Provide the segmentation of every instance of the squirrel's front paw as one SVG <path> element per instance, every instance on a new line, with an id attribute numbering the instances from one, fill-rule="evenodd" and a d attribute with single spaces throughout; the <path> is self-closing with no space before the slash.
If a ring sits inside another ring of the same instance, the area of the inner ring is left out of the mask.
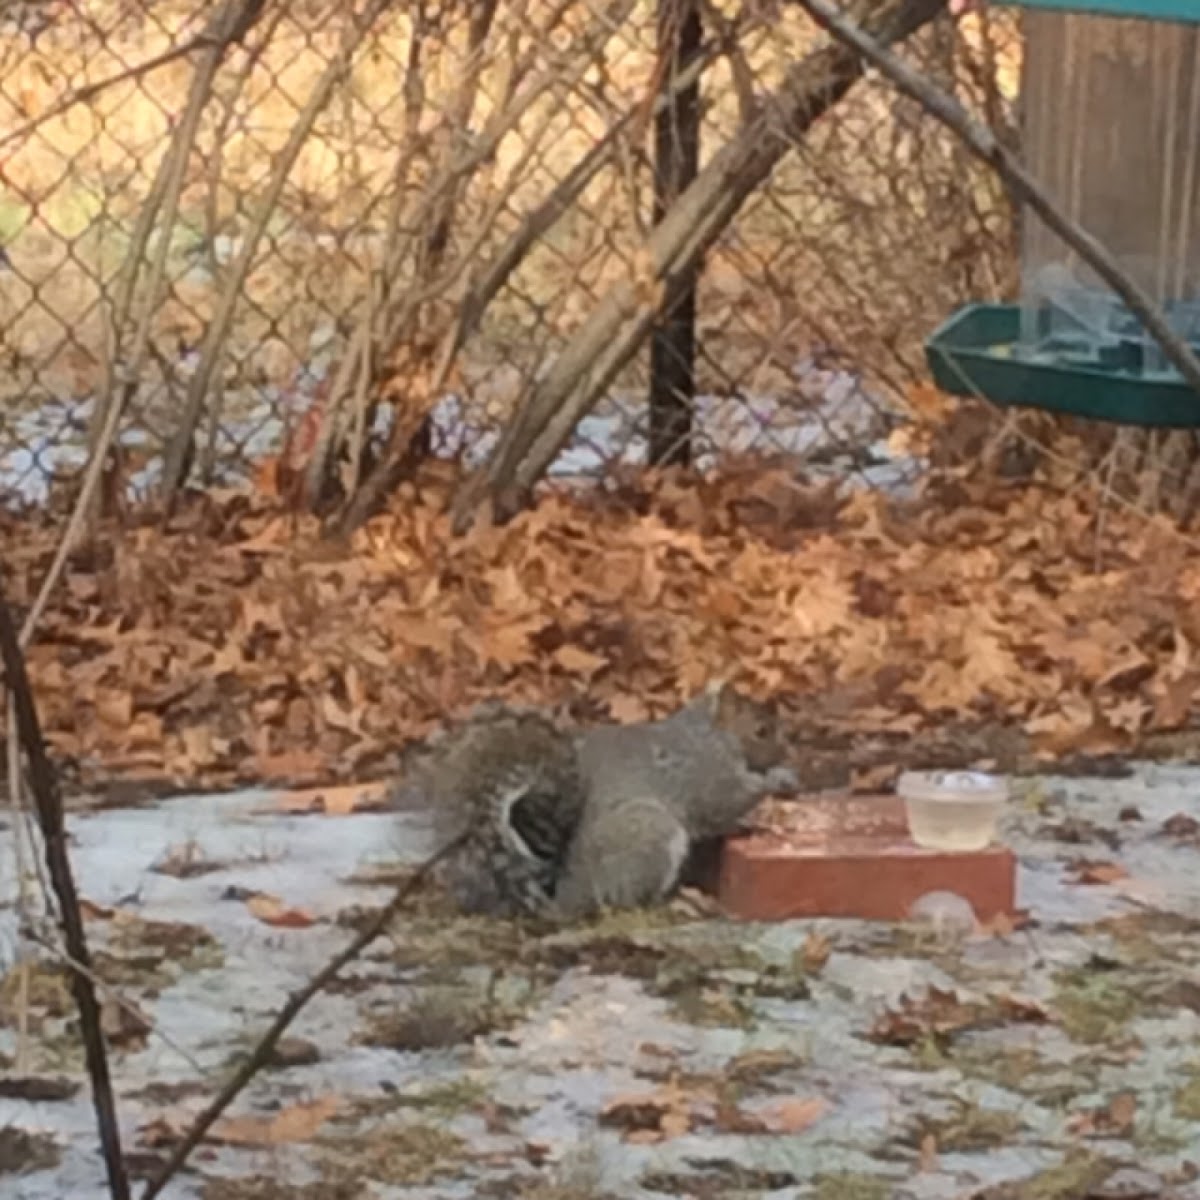
<path id="1" fill-rule="evenodd" d="M 788 767 L 776 767 L 769 770 L 764 777 L 764 782 L 768 793 L 785 793 L 798 791 L 800 787 L 800 781 L 796 772 Z"/>

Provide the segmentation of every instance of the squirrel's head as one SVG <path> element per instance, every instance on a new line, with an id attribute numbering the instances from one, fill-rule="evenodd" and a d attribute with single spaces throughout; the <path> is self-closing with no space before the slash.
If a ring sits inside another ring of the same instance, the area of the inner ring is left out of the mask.
<path id="1" fill-rule="evenodd" d="M 708 689 L 716 726 L 734 736 L 741 745 L 747 766 L 757 774 L 785 764 L 787 751 L 779 716 L 772 705 L 758 701 L 735 689 L 731 684 L 721 682 Z"/>

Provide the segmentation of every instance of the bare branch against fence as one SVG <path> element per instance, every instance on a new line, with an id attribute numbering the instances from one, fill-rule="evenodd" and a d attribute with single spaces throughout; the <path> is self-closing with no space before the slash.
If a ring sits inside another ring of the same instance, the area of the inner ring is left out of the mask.
<path id="1" fill-rule="evenodd" d="M 0 150 L 25 141 L 41 127 L 59 118 L 73 108 L 94 103 L 99 97 L 123 84 L 136 81 L 202 49 L 226 47 L 244 36 L 252 24 L 252 19 L 242 30 L 236 22 L 232 27 L 237 37 L 226 35 L 218 25 L 208 29 L 181 44 L 96 82 L 73 90 L 39 113 L 37 117 L 0 136 Z M 261 9 L 263 0 L 251 0 L 246 10 Z"/>
<path id="2" fill-rule="evenodd" d="M 1185 340 L 1178 335 L 1153 297 L 1123 268 L 1108 248 L 1060 209 L 1047 192 L 990 130 L 972 119 L 950 95 L 897 58 L 866 29 L 823 0 L 794 0 L 842 43 L 864 57 L 902 91 L 913 98 L 942 123 L 952 130 L 976 156 L 989 163 L 1021 199 L 1116 292 L 1160 345 L 1167 358 L 1196 393 L 1200 404 L 1200 362 Z"/>
<path id="3" fill-rule="evenodd" d="M 523 216 L 520 224 L 489 262 L 472 278 L 455 314 L 454 323 L 442 345 L 435 377 L 443 379 L 448 375 L 450 363 L 477 329 L 486 311 L 531 251 L 572 208 L 600 172 L 613 161 L 620 142 L 643 113 L 640 108 L 631 108 L 620 114 L 599 140 L 595 141 L 537 206 Z M 655 100 L 652 115 L 657 117 L 668 109 L 678 95 L 696 87 L 703 71 L 718 55 L 729 51 L 729 45 L 711 41 L 701 47 L 688 63 L 672 76 L 664 93 Z"/>
<path id="4" fill-rule="evenodd" d="M 553 111 L 526 137 L 522 157 L 509 172 L 510 189 L 499 190 L 491 205 L 491 219 L 481 219 L 466 248 L 447 262 L 453 222 L 460 198 L 479 171 L 493 159 L 501 143 L 550 94 L 568 92 L 577 87 L 636 6 L 636 0 L 616 0 L 603 6 L 576 35 L 569 58 L 550 55 L 542 70 L 520 87 L 531 68 L 531 56 L 507 68 L 503 102 L 495 106 L 480 134 L 462 145 L 461 130 L 470 122 L 478 97 L 480 60 L 490 24 L 472 20 L 467 60 L 469 69 L 451 107 L 458 136 L 442 140 L 443 153 L 432 180 L 403 224 L 412 232 L 385 256 L 385 292 L 396 299 L 380 314 L 376 362 L 401 385 L 390 389 L 396 400 L 390 435 L 378 461 L 339 515 L 335 528 L 342 535 L 371 515 L 416 458 L 412 451 L 445 376 L 438 368 L 437 346 L 444 343 L 456 320 L 452 311 L 439 317 L 427 310 L 472 269 L 481 242 L 499 211 L 511 203 L 511 188 L 522 183 L 522 166 L 540 152 L 551 131 Z M 407 256 L 413 262 L 408 289 L 397 288 L 395 275 Z M 547 35 L 572 7 L 569 0 L 552 11 Z"/>
<path id="5" fill-rule="evenodd" d="M 203 210 L 204 257 L 210 277 L 220 286 L 224 276 L 224 268 L 216 252 L 222 222 L 221 217 L 225 148 L 227 139 L 234 130 L 238 99 L 244 95 L 256 70 L 261 65 L 263 57 L 287 15 L 286 6 L 276 6 L 261 35 L 252 43 L 243 42 L 246 52 L 221 101 L 222 110 L 213 136 L 205 180 L 206 195 Z M 202 484 L 211 485 L 214 481 L 226 390 L 219 376 L 214 382 L 209 399 L 207 426 L 199 472 Z"/>
<path id="6" fill-rule="evenodd" d="M 128 1200 L 130 1193 L 121 1147 L 119 1125 L 101 1023 L 100 1009 L 92 981 L 90 955 L 68 851 L 62 803 L 57 779 L 49 760 L 13 614 L 6 597 L 0 591 L 0 654 L 26 764 L 29 784 L 41 832 L 47 869 L 57 905 L 66 953 L 81 968 L 71 970 L 71 986 L 78 1011 L 100 1142 L 112 1200 Z"/>
<path id="7" fill-rule="evenodd" d="M 458 205 L 466 179 L 487 159 L 479 154 L 469 156 L 469 165 L 463 167 L 460 147 L 464 132 L 471 127 L 476 110 L 488 43 L 496 16 L 498 0 L 484 0 L 470 9 L 464 70 L 458 87 L 454 92 L 439 140 L 441 186 L 429 190 L 419 219 L 405 223 L 398 208 L 386 250 L 383 287 L 387 295 L 394 297 L 400 292 L 393 267 L 411 257 L 412 267 L 410 287 L 413 293 L 424 293 L 442 273 Z M 356 477 L 350 482 L 355 493 L 350 502 L 349 524 L 356 521 L 356 512 L 369 513 L 410 454 L 410 447 L 426 422 L 429 400 L 419 392 L 403 410 L 395 412 L 387 442 L 364 478 Z M 367 306 L 368 332 L 362 344 L 376 352 L 359 358 L 360 372 L 367 372 L 370 362 L 393 358 L 399 344 L 419 342 L 428 356 L 428 340 L 413 338 L 410 324 L 421 306 L 410 301 L 401 303 L 398 317 L 395 304 L 387 304 L 377 319 L 374 306 Z M 333 421 L 343 397 L 334 394 L 326 412 L 327 426 Z M 372 338 L 377 320 L 383 344 L 376 348 Z M 327 427 L 321 441 L 328 446 L 332 440 Z M 402 223 L 411 231 L 408 239 L 400 236 Z M 362 462 L 361 450 L 356 450 L 355 459 Z"/>
<path id="8" fill-rule="evenodd" d="M 648 336 L 660 307 L 664 288 L 670 290 L 691 270 L 752 193 L 763 184 L 796 141 L 844 96 L 863 73 L 860 55 L 836 45 L 815 51 L 790 68 L 780 88 L 714 157 L 651 233 L 640 262 L 640 277 L 614 285 L 602 299 L 511 424 L 483 474 L 461 493 L 456 506 L 456 526 L 463 529 L 486 494 L 502 517 L 516 510 L 579 423 Z M 882 4 L 859 0 L 852 10 L 884 45 L 907 37 L 943 10 L 945 0 L 895 0 Z"/>
<path id="9" fill-rule="evenodd" d="M 319 114 L 324 110 L 362 40 L 389 5 L 389 0 L 370 0 L 362 14 L 350 23 L 337 51 L 317 81 L 282 150 L 276 160 L 271 180 L 258 213 L 229 272 L 217 311 L 207 328 L 196 370 L 189 384 L 179 423 L 166 449 L 163 467 L 163 492 L 169 502 L 184 482 L 205 400 L 223 352 L 228 331 L 252 262 L 292 170 Z"/>
<path id="10" fill-rule="evenodd" d="M 686 465 L 691 461 L 695 393 L 697 297 L 701 266 L 697 260 L 665 294 L 661 318 L 651 336 L 650 387 L 648 398 L 650 463 L 655 466 Z M 687 88 L 669 92 L 668 103 L 659 107 L 655 118 L 654 153 L 654 222 L 659 222 L 685 188 L 693 182 L 699 170 L 702 118 L 699 79 Z M 701 0 L 658 0 L 658 52 L 664 64 L 668 84 L 697 59 L 702 45 Z"/>

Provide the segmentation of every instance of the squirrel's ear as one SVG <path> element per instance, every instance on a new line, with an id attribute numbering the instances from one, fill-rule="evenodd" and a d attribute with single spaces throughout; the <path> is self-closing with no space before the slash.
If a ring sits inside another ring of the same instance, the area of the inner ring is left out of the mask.
<path id="1" fill-rule="evenodd" d="M 730 711 L 737 701 L 737 694 L 728 679 L 722 678 L 711 681 L 705 688 L 703 698 L 711 713 L 719 719 L 722 715 Z"/>

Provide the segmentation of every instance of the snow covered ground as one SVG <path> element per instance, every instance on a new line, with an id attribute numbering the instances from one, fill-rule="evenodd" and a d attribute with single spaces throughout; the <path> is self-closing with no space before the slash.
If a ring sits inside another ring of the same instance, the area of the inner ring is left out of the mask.
<path id="1" fill-rule="evenodd" d="M 1034 923 L 1018 931 L 816 920 L 757 926 L 678 914 L 625 920 L 539 937 L 502 923 L 453 918 L 427 896 L 299 1018 L 284 1063 L 262 1073 L 233 1107 L 219 1146 L 204 1148 L 166 1196 L 576 1197 L 737 1196 L 819 1197 L 1200 1197 L 1200 769 L 1141 766 L 1128 779 L 1033 781 L 1014 802 L 1002 833 L 1020 856 L 1019 901 Z M 149 1037 L 114 1016 L 113 1062 L 126 1146 L 139 1170 L 210 1096 L 284 999 L 350 937 L 356 911 L 384 901 L 397 874 L 431 852 L 431 834 L 420 814 L 290 815 L 264 793 L 179 798 L 138 808 L 75 811 L 69 822 L 75 869 L 92 914 L 87 926 L 100 971 L 154 1026 Z M 28 1073 L 67 1080 L 62 1098 L 29 1100 L 27 1076 L 0 1073 L 0 1193 L 15 1200 L 86 1200 L 106 1194 L 87 1095 L 70 1003 L 46 953 L 33 949 Z M 17 918 L 12 815 L 0 822 L 0 1062 L 16 1059 Z M 995 1019 L 963 1022 L 955 1012 L 972 1004 Z"/>

